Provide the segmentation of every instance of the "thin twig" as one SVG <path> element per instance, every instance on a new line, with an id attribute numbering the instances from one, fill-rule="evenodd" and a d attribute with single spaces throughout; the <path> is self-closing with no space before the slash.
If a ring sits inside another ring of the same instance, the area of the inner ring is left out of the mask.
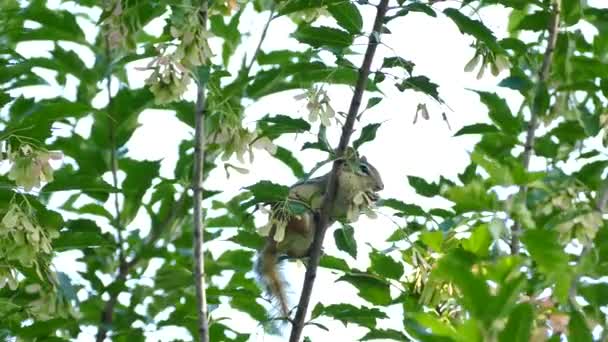
<path id="1" fill-rule="evenodd" d="M 203 247 L 204 242 L 203 233 L 204 230 L 202 210 L 203 192 L 203 173 L 204 151 L 204 121 L 205 99 L 205 85 L 202 80 L 197 80 L 197 99 L 195 107 L 195 131 L 194 154 L 194 163 L 192 181 L 193 199 L 194 205 L 193 210 L 194 230 L 193 235 L 194 263 L 194 276 L 197 304 L 198 322 L 197 326 L 198 332 L 198 339 L 202 342 L 209 342 L 209 337 L 207 303 L 205 289 L 205 277 Z M 202 0 L 199 15 L 200 24 L 206 29 L 207 23 L 207 0 Z"/>
<path id="2" fill-rule="evenodd" d="M 314 239 L 311 249 L 309 263 L 305 274 L 305 278 L 299 302 L 291 331 L 290 342 L 298 342 L 301 336 L 313 286 L 316 276 L 317 269 L 320 259 L 323 241 L 329 221 L 329 214 L 337 192 L 337 174 L 339 163 L 335 161 L 329 177 L 326 191 L 320 213 L 320 217 L 316 222 L 316 226 Z M 377 8 L 377 12 L 369 42 L 359 74 L 354 93 L 350 105 L 347 118 L 342 130 L 340 141 L 336 153 L 336 160 L 340 159 L 344 154 L 353 131 L 354 122 L 359 111 L 363 93 L 366 87 L 370 71 L 371 64 L 378 44 L 383 21 L 388 4 L 388 0 L 382 0 Z"/>
<path id="3" fill-rule="evenodd" d="M 261 50 L 261 47 L 265 39 L 271 22 L 274 18 L 275 9 L 274 2 L 271 6 L 271 7 L 268 19 L 263 29 L 260 39 L 249 63 L 244 73 L 245 77 L 248 78 L 249 74 L 254 63 L 257 58 L 257 56 Z"/>
<path id="4" fill-rule="evenodd" d="M 539 85 L 546 83 L 549 76 L 549 72 L 557 39 L 559 26 L 560 8 L 560 0 L 553 1 L 553 8 L 552 15 L 548 29 L 549 33 L 547 47 L 544 53 L 543 62 L 539 74 Z M 528 124 L 522 162 L 525 170 L 528 171 L 534 143 L 536 126 L 538 121 L 538 116 L 545 113 L 537 113 L 532 110 L 530 120 Z M 511 255 L 519 254 L 520 246 L 521 222 L 517 222 L 512 226 L 511 237 Z M 520 195 L 525 202 L 527 195 L 528 187 L 524 185 L 520 187 Z"/>

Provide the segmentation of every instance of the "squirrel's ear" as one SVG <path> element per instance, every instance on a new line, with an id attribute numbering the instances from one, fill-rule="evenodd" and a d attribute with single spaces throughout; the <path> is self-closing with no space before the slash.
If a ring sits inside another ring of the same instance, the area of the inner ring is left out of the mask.
<path id="1" fill-rule="evenodd" d="M 361 156 L 360 159 L 361 161 L 366 162 L 367 162 L 367 160 L 365 156 Z"/>

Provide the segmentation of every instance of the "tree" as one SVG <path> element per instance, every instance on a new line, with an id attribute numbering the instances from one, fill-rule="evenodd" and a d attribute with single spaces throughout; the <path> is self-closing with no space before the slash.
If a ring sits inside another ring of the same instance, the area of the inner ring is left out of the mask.
<path id="1" fill-rule="evenodd" d="M 395 226 L 383 245 L 363 244 L 360 224 L 337 224 L 326 233 L 324 210 L 300 295 L 300 283 L 291 279 L 299 302 L 290 321 L 284 324 L 283 337 L 322 336 L 337 321 L 349 326 L 355 339 L 486 341 L 606 340 L 608 284 L 600 278 L 608 274 L 608 236 L 604 214 L 608 199 L 606 145 L 608 9 L 578 0 L 466 0 L 458 4 L 440 1 L 257 1 L 247 2 L 86 0 L 51 5 L 41 0 L 25 2 L 6 0 L 0 4 L 0 242 L 0 337 L 27 340 L 142 340 L 167 327 L 181 328 L 183 339 L 242 342 L 254 337 L 246 319 L 263 331 L 279 319 L 249 272 L 263 239 L 257 232 L 262 214 L 257 204 L 283 200 L 288 186 L 267 173 L 233 191 L 208 187 L 209 180 L 225 169 L 227 184 L 238 184 L 239 175 L 256 169 L 257 160 L 269 157 L 290 171 L 294 180 L 309 178 L 341 156 L 347 147 L 373 146 L 386 124 L 372 116 L 395 89 L 405 98 L 419 98 L 414 121 L 432 116 L 459 126 L 452 140 L 475 137 L 469 164 L 455 179 L 403 174 L 403 184 L 389 184 L 404 196 L 380 199 L 377 210 Z M 487 120 L 462 127 L 436 81 L 420 73 L 415 63 L 397 54 L 384 40 L 386 36 L 422 34 L 440 20 L 450 20 L 475 51 L 464 69 L 482 79 L 485 71 L 501 78 L 496 89 L 472 89 L 487 110 Z M 168 161 L 137 158 L 126 147 L 160 109 L 188 128 L 174 156 L 174 170 L 165 170 Z M 269 107 L 261 118 L 251 111 L 255 104 L 286 96 L 306 107 L 304 115 L 292 107 Z M 498 9 L 508 14 L 507 33 L 490 28 L 482 13 Z M 426 16 L 430 25 L 417 32 L 391 32 L 392 24 Z M 311 301 L 311 292 L 349 290 L 355 298 L 336 298 L 337 302 Z M 297 48 L 269 49 L 266 44 L 286 32 Z M 336 278 L 335 290 L 315 287 L 317 264 L 319 274 Z M 50 46 L 48 53 L 28 54 L 27 46 Z M 247 23 L 262 19 L 260 30 L 248 35 Z M 77 259 L 61 265 L 57 256 Z M 319 253 L 328 240 L 336 246 Z M 395 311 L 401 316 L 384 324 Z M 412 188 L 417 197 L 405 195 Z"/>

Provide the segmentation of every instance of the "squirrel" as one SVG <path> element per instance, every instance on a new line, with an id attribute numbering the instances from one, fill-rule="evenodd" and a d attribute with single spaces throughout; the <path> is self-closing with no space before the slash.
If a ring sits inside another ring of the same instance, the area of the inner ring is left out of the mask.
<path id="1" fill-rule="evenodd" d="M 289 311 L 282 278 L 277 267 L 281 259 L 288 258 L 302 258 L 307 257 L 314 238 L 318 217 L 325 193 L 330 173 L 322 176 L 298 182 L 290 187 L 287 201 L 273 205 L 268 224 L 260 230 L 260 234 L 266 237 L 265 245 L 258 253 L 255 271 L 266 292 L 273 298 L 277 300 L 280 307 L 280 311 L 284 318 L 289 319 Z M 345 222 L 354 222 L 363 211 L 369 210 L 369 206 L 380 198 L 375 192 L 383 190 L 384 186 L 378 170 L 368 162 L 365 157 L 358 158 L 355 152 L 355 157 L 350 160 L 344 158 L 339 161 L 337 176 L 338 186 L 336 195 L 328 222 L 329 227 L 337 220 Z"/>

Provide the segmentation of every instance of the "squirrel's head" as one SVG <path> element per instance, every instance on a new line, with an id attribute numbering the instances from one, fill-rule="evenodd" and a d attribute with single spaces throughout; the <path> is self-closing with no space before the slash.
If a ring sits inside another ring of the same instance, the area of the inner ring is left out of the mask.
<path id="1" fill-rule="evenodd" d="M 369 189 L 375 192 L 383 190 L 384 186 L 379 172 L 372 164 L 368 162 L 366 158 L 363 156 L 354 160 L 346 161 L 341 165 L 342 169 L 347 172 L 351 172 L 357 176 L 357 182 L 361 188 L 365 189 Z"/>

